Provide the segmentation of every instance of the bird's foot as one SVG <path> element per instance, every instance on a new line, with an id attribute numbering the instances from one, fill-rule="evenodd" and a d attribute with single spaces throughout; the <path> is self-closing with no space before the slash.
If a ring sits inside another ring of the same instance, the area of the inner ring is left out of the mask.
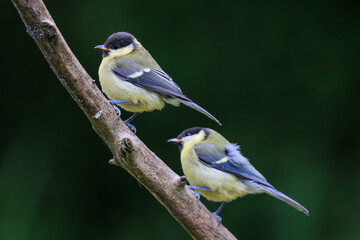
<path id="1" fill-rule="evenodd" d="M 212 213 L 217 219 L 219 224 L 221 224 L 222 220 L 222 218 L 218 215 L 217 211 Z"/>
<path id="2" fill-rule="evenodd" d="M 112 104 L 118 104 L 122 103 L 127 104 L 133 104 L 133 102 L 131 101 L 115 100 L 107 100 Z"/>
<path id="3" fill-rule="evenodd" d="M 222 218 L 219 216 L 220 212 L 224 207 L 226 203 L 227 202 L 222 202 L 222 203 L 218 209 L 214 212 L 212 213 L 215 217 L 216 215 L 217 221 L 218 219 L 219 225 L 222 221 Z"/>
<path id="4" fill-rule="evenodd" d="M 195 190 L 211 191 L 212 190 L 208 188 L 195 186 L 191 185 L 187 185 L 193 192 L 198 202 L 200 199 L 200 197 L 199 192 L 198 194 Z"/>
<path id="5" fill-rule="evenodd" d="M 136 127 L 134 125 L 130 124 L 128 120 L 125 120 L 124 123 L 132 130 L 135 135 L 136 133 Z"/>
<path id="6" fill-rule="evenodd" d="M 194 194 L 197 200 L 198 203 L 200 199 L 200 194 L 198 193 L 194 190 L 191 191 L 194 193 Z"/>
<path id="7" fill-rule="evenodd" d="M 120 108 L 116 106 L 117 105 L 110 102 L 113 107 L 115 110 L 117 114 L 117 118 L 120 118 L 121 114 L 121 112 Z"/>
<path id="8" fill-rule="evenodd" d="M 121 115 L 121 111 L 120 108 L 115 104 L 124 103 L 130 104 L 132 103 L 130 100 L 130 102 L 119 100 L 108 100 L 108 102 L 112 105 L 116 112 L 118 116 L 119 119 Z"/>

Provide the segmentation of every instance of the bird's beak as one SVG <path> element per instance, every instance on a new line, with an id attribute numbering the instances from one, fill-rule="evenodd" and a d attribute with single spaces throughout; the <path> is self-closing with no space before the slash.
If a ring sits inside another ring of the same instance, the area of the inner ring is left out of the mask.
<path id="1" fill-rule="evenodd" d="M 176 144 L 180 144 L 184 142 L 183 140 L 175 138 L 171 138 L 173 139 L 169 139 L 167 142 L 175 143 Z"/>
<path id="2" fill-rule="evenodd" d="M 110 49 L 107 48 L 103 45 L 99 45 L 94 47 L 96 48 L 94 49 L 98 49 L 108 52 L 110 52 Z"/>

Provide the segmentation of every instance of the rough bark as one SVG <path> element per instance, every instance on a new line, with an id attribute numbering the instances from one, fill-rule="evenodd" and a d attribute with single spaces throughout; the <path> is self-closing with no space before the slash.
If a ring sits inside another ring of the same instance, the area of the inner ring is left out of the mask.
<path id="1" fill-rule="evenodd" d="M 116 114 L 112 107 L 74 55 L 64 39 L 44 4 L 41 0 L 12 0 L 27 29 L 28 34 L 33 38 L 59 80 L 85 114 L 91 123 L 93 128 L 108 146 L 114 157 L 109 163 L 122 167 L 142 184 L 170 213 L 194 239 L 236 239 L 223 225 L 219 225 L 216 218 L 204 206 L 201 202 L 197 202 L 191 190 L 184 186 L 184 180 L 175 173 L 160 159 L 136 136 L 130 130 Z"/>

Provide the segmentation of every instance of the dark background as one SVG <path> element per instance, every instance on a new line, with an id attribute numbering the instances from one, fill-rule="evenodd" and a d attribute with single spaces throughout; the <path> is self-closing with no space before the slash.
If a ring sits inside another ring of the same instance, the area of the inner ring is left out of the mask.
<path id="1" fill-rule="evenodd" d="M 101 60 L 101 53 L 94 49 L 94 45 L 102 44 L 112 32 L 127 31 L 135 35 L 152 54 L 165 71 L 181 86 L 185 94 L 212 113 L 223 123 L 221 127 L 196 111 L 183 106 L 176 108 L 168 105 L 164 110 L 141 115 L 134 121 L 140 138 L 178 174 L 182 174 L 177 147 L 165 142 L 191 126 L 203 126 L 214 128 L 230 140 L 241 145 L 243 154 L 262 172 L 273 185 L 308 208 L 310 218 L 268 195 L 248 196 L 230 203 L 222 212 L 223 224 L 240 239 L 360 239 L 360 182 L 358 177 L 360 156 L 359 105 L 360 5 L 355 1 L 327 1 L 262 3 L 249 1 L 108 1 L 65 1 L 45 1 L 49 10 L 72 50 L 92 77 L 98 79 L 97 71 Z M 188 235 L 161 205 L 135 180 L 122 169 L 108 164 L 112 154 L 92 129 L 87 119 L 59 82 L 33 41 L 27 34 L 20 18 L 10 1 L 1 1 L 1 80 L 0 197 L 0 239 L 190 239 Z M 214 212 L 219 204 L 209 202 L 201 200 Z M 124 119 L 131 114 L 123 113 Z"/>

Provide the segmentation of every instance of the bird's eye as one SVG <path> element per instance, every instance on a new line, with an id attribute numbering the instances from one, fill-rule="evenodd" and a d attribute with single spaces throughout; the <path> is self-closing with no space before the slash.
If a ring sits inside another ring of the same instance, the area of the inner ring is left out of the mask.
<path id="1" fill-rule="evenodd" d="M 118 46 L 116 45 L 115 44 L 113 48 L 114 50 L 118 49 Z"/>
<path id="2" fill-rule="evenodd" d="M 191 133 L 186 133 L 187 136 L 191 136 Z"/>

